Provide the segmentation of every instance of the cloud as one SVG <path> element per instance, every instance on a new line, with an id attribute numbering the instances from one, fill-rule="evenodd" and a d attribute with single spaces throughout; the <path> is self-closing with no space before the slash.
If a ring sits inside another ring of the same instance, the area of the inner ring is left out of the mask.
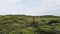
<path id="1" fill-rule="evenodd" d="M 26 6 L 25 5 L 25 4 L 21 2 L 24 0 L 0 0 L 0 13 L 1 15 L 8 14 L 16 14 L 20 12 L 21 14 L 22 12 Z"/>
<path id="2" fill-rule="evenodd" d="M 45 14 L 50 15 L 52 15 L 50 14 L 55 15 L 59 15 L 60 11 L 60 0 L 40 0 L 42 1 L 38 0 L 38 2 L 35 1 L 35 3 L 33 2 L 32 4 L 36 6 L 32 8 L 27 11 L 28 14 L 35 15 L 47 15 Z M 36 5 L 36 3 L 37 3 L 37 4 Z"/>
<path id="3" fill-rule="evenodd" d="M 14 14 L 23 13 L 27 15 L 47 15 L 45 14 L 50 15 L 52 15 L 50 14 L 55 15 L 59 15 L 60 13 L 60 0 L 0 0 L 0 14 Z"/>
<path id="4" fill-rule="evenodd" d="M 21 0 L 0 0 L 0 3 L 4 4 L 11 3 L 17 3 L 23 1 Z"/>

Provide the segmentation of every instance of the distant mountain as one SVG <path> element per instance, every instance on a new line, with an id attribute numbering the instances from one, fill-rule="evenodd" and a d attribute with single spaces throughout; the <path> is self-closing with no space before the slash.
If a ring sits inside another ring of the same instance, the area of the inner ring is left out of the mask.
<path id="1" fill-rule="evenodd" d="M 39 17 L 51 17 L 55 18 L 60 17 L 60 16 L 48 15 L 43 15 Z"/>
<path id="2" fill-rule="evenodd" d="M 0 15 L 1 16 L 29 16 L 33 17 L 31 15 L 27 15 L 21 14 L 17 15 L 19 14 L 13 15 L 14 14 L 11 14 L 7 15 Z M 40 16 L 34 16 L 37 17 L 51 17 L 55 18 L 60 17 L 60 16 L 48 15 L 44 15 Z"/>

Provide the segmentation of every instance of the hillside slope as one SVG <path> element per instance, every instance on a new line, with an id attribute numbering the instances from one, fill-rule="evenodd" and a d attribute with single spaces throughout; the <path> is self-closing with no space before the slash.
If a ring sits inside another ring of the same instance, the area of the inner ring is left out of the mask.
<path id="1" fill-rule="evenodd" d="M 37 34 L 35 33 L 40 34 L 55 34 L 53 33 L 58 34 L 60 34 L 60 16 L 47 16 L 49 17 L 45 16 L 35 16 L 36 21 L 36 25 L 39 26 L 34 28 L 34 26 L 29 26 L 32 22 L 32 16 L 19 15 L 6 15 L 4 16 L 0 16 L 0 34 Z"/>

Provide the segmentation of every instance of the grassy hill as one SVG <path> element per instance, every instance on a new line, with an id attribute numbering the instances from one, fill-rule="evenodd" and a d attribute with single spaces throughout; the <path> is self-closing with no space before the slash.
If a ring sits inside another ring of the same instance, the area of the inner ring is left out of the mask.
<path id="1" fill-rule="evenodd" d="M 35 16 L 36 21 L 36 25 L 39 27 L 35 27 L 30 25 L 32 22 L 32 16 L 20 15 L 6 15 L 2 16 L 1 14 L 0 19 L 0 34 L 60 34 L 60 16 L 53 16 L 49 15 L 41 16 Z"/>

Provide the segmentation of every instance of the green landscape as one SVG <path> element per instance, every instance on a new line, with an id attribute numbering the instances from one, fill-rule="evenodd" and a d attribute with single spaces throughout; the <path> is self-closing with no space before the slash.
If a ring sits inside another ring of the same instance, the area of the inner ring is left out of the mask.
<path id="1" fill-rule="evenodd" d="M 43 16 L 35 16 L 35 24 L 36 26 L 33 26 L 31 25 L 32 24 L 32 16 L 27 16 L 27 15 L 0 15 L 0 34 L 60 34 L 60 16 L 53 16 L 53 15 L 43 15 Z M 36 27 L 37 26 L 37 27 Z"/>

